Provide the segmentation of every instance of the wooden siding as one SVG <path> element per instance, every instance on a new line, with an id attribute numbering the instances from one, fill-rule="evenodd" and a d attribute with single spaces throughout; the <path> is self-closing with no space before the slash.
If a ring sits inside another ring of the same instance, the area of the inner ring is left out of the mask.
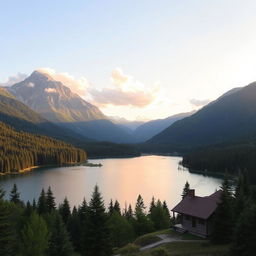
<path id="1" fill-rule="evenodd" d="M 181 221 L 183 228 L 189 232 L 190 233 L 198 235 L 205 237 L 208 236 L 207 227 L 207 220 L 204 220 L 190 216 L 186 215 L 181 215 Z"/>

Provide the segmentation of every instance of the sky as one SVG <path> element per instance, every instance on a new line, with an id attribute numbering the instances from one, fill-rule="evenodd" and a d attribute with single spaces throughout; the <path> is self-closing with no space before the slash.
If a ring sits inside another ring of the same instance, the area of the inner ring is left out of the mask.
<path id="1" fill-rule="evenodd" d="M 201 107 L 232 88 L 246 85 L 256 80 L 256 1 L 252 0 L 133 0 L 54 0 L 35 1 L 27 0 L 0 0 L 0 84 L 9 85 L 23 79 L 35 70 L 41 69 L 60 80 L 85 99 L 98 106 L 106 115 L 123 117 L 130 120 L 145 120 L 163 118 L 177 113 L 190 111 Z"/>

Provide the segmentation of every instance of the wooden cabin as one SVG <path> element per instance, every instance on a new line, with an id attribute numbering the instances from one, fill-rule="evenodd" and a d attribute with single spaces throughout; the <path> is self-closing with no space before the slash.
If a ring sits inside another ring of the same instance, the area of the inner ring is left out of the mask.
<path id="1" fill-rule="evenodd" d="M 174 228 L 180 232 L 188 232 L 202 237 L 206 237 L 210 236 L 213 230 L 213 226 L 214 214 L 220 201 L 222 191 L 220 190 L 216 191 L 216 192 L 209 196 L 201 197 L 195 195 L 195 190 L 189 190 L 188 195 L 183 198 L 181 202 L 176 205 L 172 210 L 174 216 L 178 214 L 179 216 L 180 223 L 176 224 Z"/>

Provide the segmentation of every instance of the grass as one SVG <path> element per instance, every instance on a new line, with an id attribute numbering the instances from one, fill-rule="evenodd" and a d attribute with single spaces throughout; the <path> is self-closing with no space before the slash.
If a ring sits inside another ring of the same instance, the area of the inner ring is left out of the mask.
<path id="1" fill-rule="evenodd" d="M 123 256 L 224 256 L 228 254 L 228 246 L 224 246 L 214 245 L 210 244 L 207 240 L 203 241 L 204 239 L 188 233 L 182 234 L 178 233 L 171 229 L 163 230 L 147 234 L 137 238 L 134 242 L 116 250 L 115 254 L 120 254 Z M 150 249 L 146 251 L 141 252 L 138 250 L 142 247 L 161 240 L 158 235 L 164 234 L 179 238 L 180 241 L 168 243 L 155 248 Z M 195 240 L 193 241 L 185 241 L 187 240 Z"/>
<path id="2" fill-rule="evenodd" d="M 179 242 L 175 242 L 169 243 L 153 249 L 135 254 L 137 256 L 224 256 L 228 255 L 228 247 L 226 244 L 225 246 L 221 245 L 213 245 L 207 242 L 185 242 L 181 241 Z"/>
<path id="3" fill-rule="evenodd" d="M 114 254 L 129 255 L 134 255 L 139 252 L 139 246 L 129 243 L 131 244 L 128 244 L 125 246 L 121 248 L 116 250 Z"/>
<path id="4" fill-rule="evenodd" d="M 137 238 L 134 242 L 134 244 L 139 246 L 141 247 L 157 242 L 161 240 L 161 238 L 160 238 L 153 233 L 149 233 L 151 234 L 147 234 Z"/>

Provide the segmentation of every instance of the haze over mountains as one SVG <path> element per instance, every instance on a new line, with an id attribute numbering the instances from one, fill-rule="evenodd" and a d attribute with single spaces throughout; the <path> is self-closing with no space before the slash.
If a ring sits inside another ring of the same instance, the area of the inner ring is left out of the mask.
<path id="1" fill-rule="evenodd" d="M 16 101 L 20 101 L 28 107 L 33 113 L 37 113 L 37 115 L 46 122 L 50 121 L 60 126 L 68 129 L 87 138 L 97 141 L 106 141 L 118 143 L 132 143 L 143 142 L 157 134 L 177 120 L 178 120 L 186 116 L 187 114 L 178 115 L 164 119 L 155 120 L 145 123 L 138 121 L 131 122 L 121 118 L 110 118 L 106 116 L 95 106 L 87 102 L 78 95 L 74 93 L 65 85 L 61 82 L 55 80 L 48 74 L 41 71 L 35 71 L 23 81 L 15 84 L 10 87 L 6 87 L 10 95 L 13 95 Z"/>
<path id="2" fill-rule="evenodd" d="M 55 80 L 49 75 L 39 71 L 35 71 L 23 81 L 15 84 L 10 87 L 1 88 L 0 93 L 0 114 L 1 120 L 11 125 L 17 129 L 22 129 L 29 132 L 39 131 L 40 133 L 49 135 L 57 138 L 68 137 L 79 139 L 80 137 L 88 141 L 102 141 L 120 143 L 142 143 L 147 141 L 147 144 L 156 145 L 168 145 L 169 150 L 184 148 L 195 148 L 203 146 L 221 143 L 253 136 L 256 134 L 256 82 L 247 86 L 230 90 L 214 101 L 196 112 L 184 113 L 179 114 L 163 119 L 154 120 L 147 122 L 130 122 L 121 118 L 111 118 L 106 116 L 95 106 L 87 102 L 78 95 L 72 92 L 67 86 L 60 82 Z"/>
<path id="3" fill-rule="evenodd" d="M 256 134 L 256 81 L 242 88 L 236 88 L 229 91 L 191 116 L 178 121 L 151 139 L 149 143 L 163 144 L 168 144 L 175 148 L 195 148 L 203 146 L 216 144 L 231 141 L 235 141 L 254 137 Z"/>

